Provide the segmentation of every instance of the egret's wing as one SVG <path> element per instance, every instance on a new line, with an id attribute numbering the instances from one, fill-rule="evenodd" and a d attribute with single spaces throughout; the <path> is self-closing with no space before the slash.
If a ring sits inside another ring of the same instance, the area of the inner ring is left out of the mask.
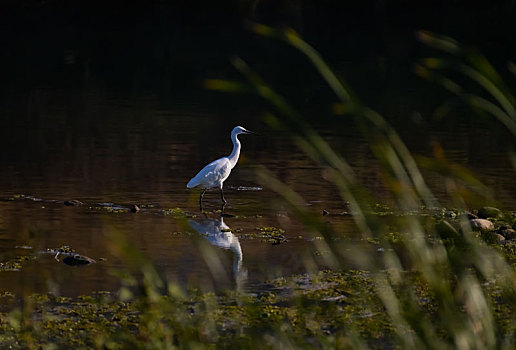
<path id="1" fill-rule="evenodd" d="M 190 188 L 200 185 L 204 188 L 218 187 L 222 181 L 224 181 L 229 175 L 231 170 L 231 166 L 229 160 L 225 157 L 217 160 L 207 165 L 193 178 L 188 182 L 187 187 Z"/>

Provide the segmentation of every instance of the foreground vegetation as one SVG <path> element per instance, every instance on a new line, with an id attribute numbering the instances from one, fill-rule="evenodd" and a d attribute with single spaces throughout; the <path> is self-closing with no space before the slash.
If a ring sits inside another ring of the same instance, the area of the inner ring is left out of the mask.
<path id="1" fill-rule="evenodd" d="M 316 273 L 281 278 L 247 288 L 226 291 L 215 294 L 193 289 L 186 290 L 165 281 L 146 258 L 120 236 L 115 238 L 119 256 L 131 261 L 127 270 L 118 272 L 124 285 L 117 293 L 101 292 L 72 299 L 49 294 L 28 296 L 24 298 L 5 292 L 0 298 L 3 310 L 0 314 L 0 347 L 16 349 L 56 349 L 73 347 L 77 349 L 174 348 L 236 347 L 241 348 L 315 347 L 320 348 L 393 348 L 403 342 L 379 292 L 383 286 L 376 276 L 379 271 L 334 268 Z M 490 207 L 466 213 L 455 210 L 423 210 L 416 213 L 402 213 L 382 205 L 374 213 L 390 226 L 395 225 L 400 216 L 415 216 L 426 226 L 435 228 L 436 235 L 425 237 L 435 249 L 442 245 L 451 259 L 461 259 L 472 252 L 462 237 L 464 233 L 460 227 L 461 217 L 466 215 L 473 220 L 483 220 L 492 224 L 490 228 L 477 228 L 473 234 L 484 251 L 483 257 L 495 258 L 499 253 L 513 270 L 516 265 L 516 213 L 506 212 Z M 401 269 L 380 271 L 399 283 L 392 290 L 398 295 L 409 295 L 415 305 L 407 305 L 406 316 L 412 320 L 411 324 L 425 327 L 425 323 L 435 323 L 439 342 L 447 342 L 449 336 L 446 321 L 442 319 L 442 303 L 423 272 L 411 266 L 405 266 Z M 482 299 L 491 312 L 480 317 L 490 317 L 495 330 L 497 348 L 512 348 L 516 332 L 516 294 L 504 280 L 503 270 L 488 281 L 479 275 Z M 374 255 L 384 256 L 387 248 L 401 257 L 409 255 L 410 244 L 402 233 L 390 230 L 377 239 L 367 239 L 362 241 Z M 456 271 L 447 271 L 451 288 L 463 293 L 458 276 Z M 466 304 L 455 317 L 466 319 L 471 307 Z M 462 263 L 474 272 L 474 258 Z M 349 237 L 343 244 L 352 248 L 356 243 Z M 17 267 L 21 268 L 27 259 L 16 259 Z M 327 250 L 321 250 L 318 255 L 332 254 Z"/>
<path id="2" fill-rule="evenodd" d="M 42 349 L 73 348 L 77 349 L 174 348 L 210 347 L 279 348 L 317 347 L 328 348 L 394 348 L 400 341 L 397 337 L 396 328 L 377 292 L 381 287 L 370 271 L 342 269 L 321 271 L 317 274 L 293 276 L 274 280 L 260 286 L 254 286 L 253 292 L 227 291 L 219 294 L 202 292 L 196 289 L 184 290 L 163 281 L 144 257 L 138 256 L 138 272 L 124 274 L 125 286 L 117 293 L 102 292 L 73 299 L 51 295 L 33 295 L 22 300 L 8 293 L 1 296 L 4 311 L 0 313 L 0 346 L 4 348 L 23 349 L 27 348 Z M 500 346 L 511 348 L 516 332 L 515 292 L 504 290 L 504 282 L 495 279 L 482 282 L 482 290 L 490 307 Z M 412 294 L 417 304 L 412 306 L 418 324 L 429 322 L 441 323 L 442 306 L 420 270 L 407 270 L 386 272 L 403 281 L 395 292 Z M 465 249 L 456 240 L 461 234 L 453 229 L 454 221 L 448 210 L 442 215 L 452 222 L 440 231 L 448 251 Z M 489 244 L 491 248 L 501 252 L 514 268 L 516 261 L 516 240 L 508 240 L 502 244 L 498 241 Z M 402 235 L 390 232 L 385 238 L 401 255 L 405 247 Z M 368 244 L 381 255 L 381 243 L 371 239 Z M 476 235 L 483 241 L 495 231 L 478 231 Z M 437 328 L 444 341 L 447 336 L 445 327 Z M 439 226 L 443 219 L 435 216 L 430 219 Z M 512 217 L 515 226 L 515 212 L 504 217 Z M 456 276 L 450 275 L 451 279 L 457 284 Z M 126 254 L 133 254 L 126 245 Z M 467 306 L 461 313 L 469 313 Z"/>

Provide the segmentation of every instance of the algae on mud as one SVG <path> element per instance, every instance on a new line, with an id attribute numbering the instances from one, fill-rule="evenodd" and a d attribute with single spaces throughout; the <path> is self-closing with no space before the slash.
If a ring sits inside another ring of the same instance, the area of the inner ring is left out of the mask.
<path id="1" fill-rule="evenodd" d="M 284 234 L 285 232 L 283 229 L 274 227 L 261 227 L 256 229 L 260 232 L 256 234 L 246 235 L 246 237 L 252 237 L 256 236 L 256 237 L 261 239 L 265 242 L 275 245 L 287 242 L 287 239 Z"/>
<path id="2" fill-rule="evenodd" d="M 297 342 L 314 340 L 321 341 L 328 345 L 347 339 L 346 333 L 351 327 L 377 345 L 388 344 L 391 331 L 380 302 L 374 298 L 371 282 L 363 272 L 352 271 L 346 273 L 324 272 L 312 277 L 302 276 L 270 282 L 272 289 L 252 295 L 240 295 L 229 293 L 223 295 L 205 294 L 193 291 L 187 297 L 161 296 L 151 301 L 144 297 L 122 302 L 115 295 L 103 293 L 74 300 L 46 295 L 34 296 L 24 305 L 24 309 L 1 313 L 1 328 L 0 345 L 14 348 L 57 346 L 73 346 L 77 348 L 98 348 L 121 349 L 131 347 L 140 348 L 150 341 L 155 348 L 166 348 L 167 344 L 180 347 L 184 344 L 195 344 L 199 346 L 227 346 L 239 344 L 247 348 L 256 341 L 283 333 Z M 345 294 L 345 299 L 334 297 Z"/>

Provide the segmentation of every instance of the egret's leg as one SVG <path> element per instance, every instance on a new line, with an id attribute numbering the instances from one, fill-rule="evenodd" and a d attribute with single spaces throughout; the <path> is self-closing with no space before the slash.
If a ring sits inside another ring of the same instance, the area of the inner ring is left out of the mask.
<path id="1" fill-rule="evenodd" d="M 222 203 L 226 204 L 227 203 L 224 197 L 223 190 L 222 186 L 220 187 L 221 199 L 222 199 Z"/>
<path id="2" fill-rule="evenodd" d="M 201 192 L 199 202 L 200 212 L 202 213 L 203 210 L 202 205 L 202 200 L 204 195 L 206 191 L 206 189 L 205 189 Z"/>

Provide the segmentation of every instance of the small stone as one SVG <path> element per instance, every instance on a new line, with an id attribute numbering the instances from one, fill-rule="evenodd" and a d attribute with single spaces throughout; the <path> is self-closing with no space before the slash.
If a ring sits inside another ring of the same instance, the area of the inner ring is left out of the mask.
<path id="1" fill-rule="evenodd" d="M 446 210 L 448 211 L 444 211 L 446 212 L 444 213 L 445 217 L 450 218 L 452 219 L 456 217 L 457 215 L 454 211 L 450 210 Z"/>
<path id="2" fill-rule="evenodd" d="M 71 206 L 77 206 L 82 204 L 83 203 L 77 200 L 68 200 L 64 202 L 64 205 Z"/>
<path id="3" fill-rule="evenodd" d="M 493 233 L 492 236 L 495 241 L 501 242 L 505 241 L 505 237 L 500 234 L 496 233 Z"/>
<path id="4" fill-rule="evenodd" d="M 494 207 L 489 207 L 487 206 L 480 209 L 479 209 L 478 213 L 478 217 L 482 219 L 493 218 L 499 218 L 503 217 L 503 215 L 502 211 Z"/>
<path id="5" fill-rule="evenodd" d="M 96 262 L 92 259 L 88 257 L 76 254 L 71 256 L 66 256 L 66 257 L 62 259 L 62 262 L 66 264 L 71 266 L 88 265 Z"/>
<path id="6" fill-rule="evenodd" d="M 140 211 L 140 207 L 138 205 L 134 204 L 132 206 L 131 204 L 130 211 L 134 213 L 135 213 Z"/>
<path id="7" fill-rule="evenodd" d="M 329 214 L 329 212 L 325 210 L 324 210 L 323 209 L 322 214 L 324 216 Z"/>
<path id="8" fill-rule="evenodd" d="M 342 302 L 349 298 L 348 297 L 344 295 L 336 295 L 338 296 L 326 297 L 322 299 L 323 301 L 332 302 Z"/>
<path id="9" fill-rule="evenodd" d="M 478 216 L 470 212 L 466 212 L 462 214 L 465 215 L 469 220 L 474 219 L 478 219 Z"/>
<path id="10" fill-rule="evenodd" d="M 494 230 L 494 225 L 491 221 L 484 219 L 472 219 L 469 221 L 473 230 L 478 229 L 476 230 L 486 231 L 490 231 Z"/>
<path id="11" fill-rule="evenodd" d="M 498 231 L 498 233 L 508 240 L 511 240 L 516 238 L 516 230 L 515 230 L 511 228 L 503 228 Z"/>
<path id="12" fill-rule="evenodd" d="M 444 220 L 443 220 L 439 222 L 438 222 L 435 227 L 440 236 L 445 239 L 448 238 L 457 238 L 459 235 L 457 231 L 448 221 Z"/>

